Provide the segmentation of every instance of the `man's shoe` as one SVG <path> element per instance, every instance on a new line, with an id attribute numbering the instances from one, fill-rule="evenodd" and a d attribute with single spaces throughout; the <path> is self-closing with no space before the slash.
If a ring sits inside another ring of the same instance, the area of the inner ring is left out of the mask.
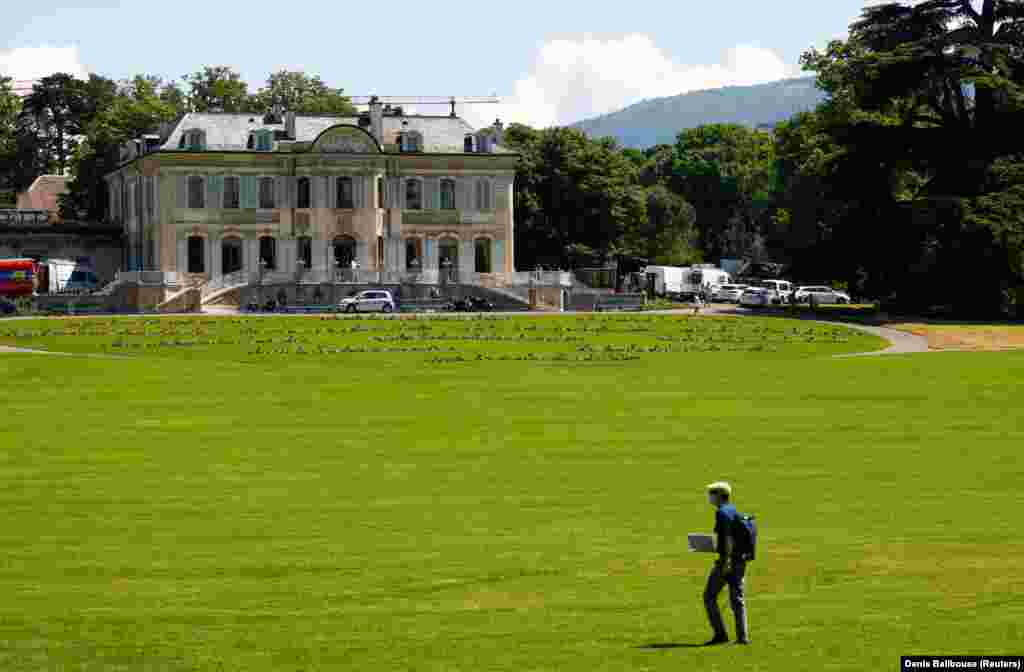
<path id="1" fill-rule="evenodd" d="M 710 646 L 724 644 L 729 642 L 728 636 L 716 635 L 710 640 L 705 643 L 704 646 Z"/>

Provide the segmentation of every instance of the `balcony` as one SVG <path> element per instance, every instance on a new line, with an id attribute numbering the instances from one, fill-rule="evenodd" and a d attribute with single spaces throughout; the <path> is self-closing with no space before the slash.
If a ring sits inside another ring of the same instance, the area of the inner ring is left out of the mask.
<path id="1" fill-rule="evenodd" d="M 0 227 L 4 226 L 17 227 L 29 227 L 42 226 L 50 224 L 50 212 L 46 210 L 6 209 L 0 209 Z"/>

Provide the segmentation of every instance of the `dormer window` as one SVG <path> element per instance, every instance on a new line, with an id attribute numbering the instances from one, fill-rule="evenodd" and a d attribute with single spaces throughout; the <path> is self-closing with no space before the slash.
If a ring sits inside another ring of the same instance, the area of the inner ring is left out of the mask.
<path id="1" fill-rule="evenodd" d="M 266 129 L 262 129 L 250 133 L 247 144 L 247 149 L 258 151 L 271 151 L 273 147 L 273 131 Z"/>
<path id="2" fill-rule="evenodd" d="M 422 152 L 422 134 L 417 131 L 409 131 L 407 130 L 400 134 L 401 151 L 406 152 Z"/>
<path id="3" fill-rule="evenodd" d="M 179 142 L 179 148 L 196 151 L 200 151 L 205 150 L 205 132 L 198 129 L 190 129 L 183 133 Z"/>

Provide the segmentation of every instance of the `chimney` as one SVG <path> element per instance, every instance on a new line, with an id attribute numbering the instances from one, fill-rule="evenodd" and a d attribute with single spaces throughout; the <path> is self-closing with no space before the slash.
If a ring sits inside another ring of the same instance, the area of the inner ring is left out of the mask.
<path id="1" fill-rule="evenodd" d="M 504 126 L 499 117 L 494 123 L 495 137 L 495 144 L 499 145 L 503 145 L 504 137 Z"/>
<path id="2" fill-rule="evenodd" d="M 374 136 L 379 144 L 383 145 L 384 141 L 383 132 L 383 113 L 381 105 L 377 96 L 372 96 L 369 103 L 369 107 L 371 122 L 371 132 Z"/>
<path id="3" fill-rule="evenodd" d="M 284 114 L 284 120 L 285 128 L 288 138 L 293 141 L 297 140 L 296 131 L 296 112 L 289 111 Z"/>

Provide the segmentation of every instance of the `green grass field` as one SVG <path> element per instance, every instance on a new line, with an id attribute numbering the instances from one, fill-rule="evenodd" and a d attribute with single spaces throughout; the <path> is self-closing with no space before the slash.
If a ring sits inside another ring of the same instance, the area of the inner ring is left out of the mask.
<path id="1" fill-rule="evenodd" d="M 895 670 L 902 653 L 1020 653 L 1024 632 L 1024 542 L 1021 538 L 1024 352 L 833 358 L 832 354 L 879 349 L 881 340 L 841 328 L 783 319 L 616 315 L 472 319 L 134 318 L 0 322 L 0 344 L 101 356 L 0 355 L 6 390 L 0 429 L 0 670 L 581 670 Z M 732 481 L 739 510 L 757 513 L 762 528 L 761 555 L 747 571 L 753 647 L 690 648 L 710 636 L 700 599 L 710 557 L 686 553 L 686 533 L 709 530 L 713 517 L 702 486 L 718 478 Z"/>

